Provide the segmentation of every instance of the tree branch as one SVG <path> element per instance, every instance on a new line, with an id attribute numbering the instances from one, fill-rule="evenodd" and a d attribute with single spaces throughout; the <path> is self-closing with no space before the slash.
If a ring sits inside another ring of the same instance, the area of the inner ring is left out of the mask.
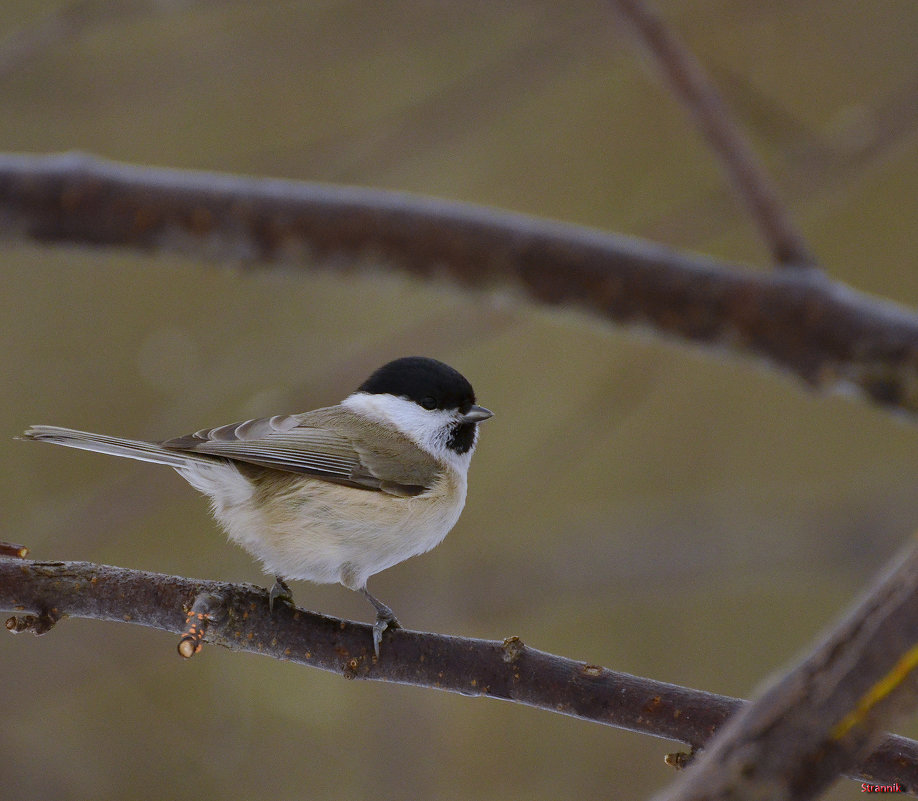
<path id="1" fill-rule="evenodd" d="M 816 262 L 802 235 L 792 222 L 781 201 L 777 190 L 713 83 L 700 64 L 655 11 L 642 0 L 612 0 L 614 4 L 651 55 L 675 94 L 689 110 L 758 227 L 776 262 L 785 267 L 812 267 Z"/>
<path id="2" fill-rule="evenodd" d="M 797 667 L 793 668 L 730 720 L 698 761 L 682 778 L 658 798 L 662 801 L 749 801 L 753 799 L 791 799 L 801 801 L 817 796 L 842 772 L 850 770 L 875 748 L 884 728 L 914 711 L 918 695 L 918 543 L 913 542 L 863 599 Z"/>
<path id="3" fill-rule="evenodd" d="M 246 262 L 279 260 L 335 270 L 353 269 L 354 264 L 396 269 L 421 278 L 445 277 L 464 287 L 519 289 L 534 302 L 569 305 L 617 322 L 647 325 L 661 333 L 768 360 L 817 388 L 859 391 L 875 402 L 913 412 L 918 411 L 918 316 L 893 304 L 866 297 L 807 269 L 768 274 L 681 253 L 651 243 L 497 210 L 386 191 L 128 166 L 77 155 L 43 156 L 0 155 L 0 235 L 36 241 L 125 246 L 151 250 L 176 250 L 204 257 Z"/>
<path id="4" fill-rule="evenodd" d="M 183 635 L 179 645 L 192 643 L 179 652 L 188 657 L 201 641 L 332 671 L 346 678 L 398 682 L 464 694 L 502 699 L 638 732 L 678 740 L 699 749 L 744 701 L 616 672 L 533 649 L 514 636 L 501 642 L 471 639 L 397 629 L 386 633 L 379 661 L 373 655 L 372 626 L 331 618 L 281 604 L 270 614 L 265 590 L 257 587 L 191 579 L 82 562 L 46 562 L 0 557 L 0 609 L 17 613 L 6 626 L 11 630 L 48 630 L 59 618 L 70 616 L 139 624 Z M 891 735 L 850 775 L 857 781 L 899 782 L 912 790 L 918 787 L 918 742 Z M 189 621 L 196 621 L 194 632 L 189 640 Z"/>

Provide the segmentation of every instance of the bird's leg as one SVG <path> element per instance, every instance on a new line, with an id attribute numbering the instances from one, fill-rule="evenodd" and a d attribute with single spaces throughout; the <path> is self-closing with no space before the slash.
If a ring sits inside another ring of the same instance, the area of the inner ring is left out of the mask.
<path id="1" fill-rule="evenodd" d="M 289 587 L 281 576 L 275 576 L 275 582 L 269 592 L 269 609 L 272 613 L 276 602 L 282 601 L 292 605 L 293 601 L 292 593 Z"/>
<path id="2" fill-rule="evenodd" d="M 392 610 L 385 604 L 370 594 L 366 587 L 359 588 L 359 592 L 373 605 L 377 612 L 377 617 L 373 629 L 373 638 L 375 654 L 377 658 L 379 657 L 380 645 L 383 634 L 387 628 L 399 628 L 400 625 Z"/>

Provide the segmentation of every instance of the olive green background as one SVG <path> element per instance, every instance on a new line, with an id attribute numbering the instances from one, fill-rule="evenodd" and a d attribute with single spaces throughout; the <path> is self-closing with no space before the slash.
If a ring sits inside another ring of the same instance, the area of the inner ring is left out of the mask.
<path id="1" fill-rule="evenodd" d="M 412 628 L 496 639 L 515 634 L 534 647 L 637 674 L 733 695 L 747 695 L 833 621 L 918 525 L 918 436 L 914 425 L 852 399 L 811 395 L 793 379 L 757 365 L 492 292 L 466 293 L 439 283 L 422 284 L 364 265 L 346 276 L 111 250 L 3 243 L 0 538 L 27 544 L 37 558 L 90 560 L 198 577 L 265 582 L 256 565 L 216 530 L 203 501 L 169 469 L 11 440 L 28 424 L 47 423 L 157 439 L 251 416 L 304 410 L 338 401 L 386 359 L 416 353 L 440 357 L 465 373 L 495 417 L 484 426 L 463 518 L 439 549 L 376 576 L 369 585 Z M 0 4 L 0 151 L 54 152 L 75 149 L 131 162 L 392 188 L 491 205 L 640 236 L 767 269 L 767 254 L 698 134 L 605 3 L 83 2 L 58 29 L 46 21 L 68 4 L 24 1 Z M 645 798 L 672 779 L 661 758 L 678 745 L 514 705 L 392 685 L 357 682 L 271 660 L 209 647 L 187 664 L 176 657 L 176 637 L 131 626 L 72 620 L 42 638 L 0 636 L 0 796 L 4 799 L 470 799 Z M 826 271 L 858 289 L 918 306 L 915 230 L 918 192 L 918 6 L 912 0 L 779 2 L 701 0 L 658 5 L 708 67 L 747 128 Z M 366 602 L 342 588 L 294 584 L 296 600 L 307 608 L 369 621 Z M 831 797 L 859 798 L 860 786 L 842 781 Z"/>

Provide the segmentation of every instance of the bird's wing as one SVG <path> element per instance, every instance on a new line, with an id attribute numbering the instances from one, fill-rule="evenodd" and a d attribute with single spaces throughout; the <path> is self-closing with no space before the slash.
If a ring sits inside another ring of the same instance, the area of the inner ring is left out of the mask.
<path id="1" fill-rule="evenodd" d="M 403 496 L 417 495 L 431 487 L 438 471 L 434 460 L 396 432 L 382 432 L 367 421 L 340 407 L 331 407 L 302 414 L 265 417 L 198 431 L 192 434 L 160 443 L 165 449 L 206 454 L 281 471 L 305 474 L 336 483 Z"/>

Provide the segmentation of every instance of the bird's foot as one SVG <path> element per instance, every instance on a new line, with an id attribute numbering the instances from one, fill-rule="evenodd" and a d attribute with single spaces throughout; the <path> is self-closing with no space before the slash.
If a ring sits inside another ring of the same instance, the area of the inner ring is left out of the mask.
<path id="1" fill-rule="evenodd" d="M 373 629 L 373 635 L 374 651 L 378 660 L 380 651 L 380 646 L 384 632 L 388 629 L 395 629 L 400 628 L 400 624 L 391 608 L 371 595 L 364 586 L 360 591 L 374 607 L 377 612 L 377 617 Z"/>
<path id="2" fill-rule="evenodd" d="M 380 650 L 380 646 L 384 632 L 388 629 L 395 629 L 400 628 L 400 624 L 391 611 L 387 609 L 387 613 L 380 611 L 377 615 L 376 621 L 373 627 L 373 637 L 375 656 L 379 659 Z"/>
<path id="3" fill-rule="evenodd" d="M 293 606 L 293 599 L 291 590 L 284 580 L 280 576 L 276 576 L 274 585 L 270 588 L 268 600 L 269 604 L 269 609 L 272 613 L 276 602 L 281 601 Z"/>

